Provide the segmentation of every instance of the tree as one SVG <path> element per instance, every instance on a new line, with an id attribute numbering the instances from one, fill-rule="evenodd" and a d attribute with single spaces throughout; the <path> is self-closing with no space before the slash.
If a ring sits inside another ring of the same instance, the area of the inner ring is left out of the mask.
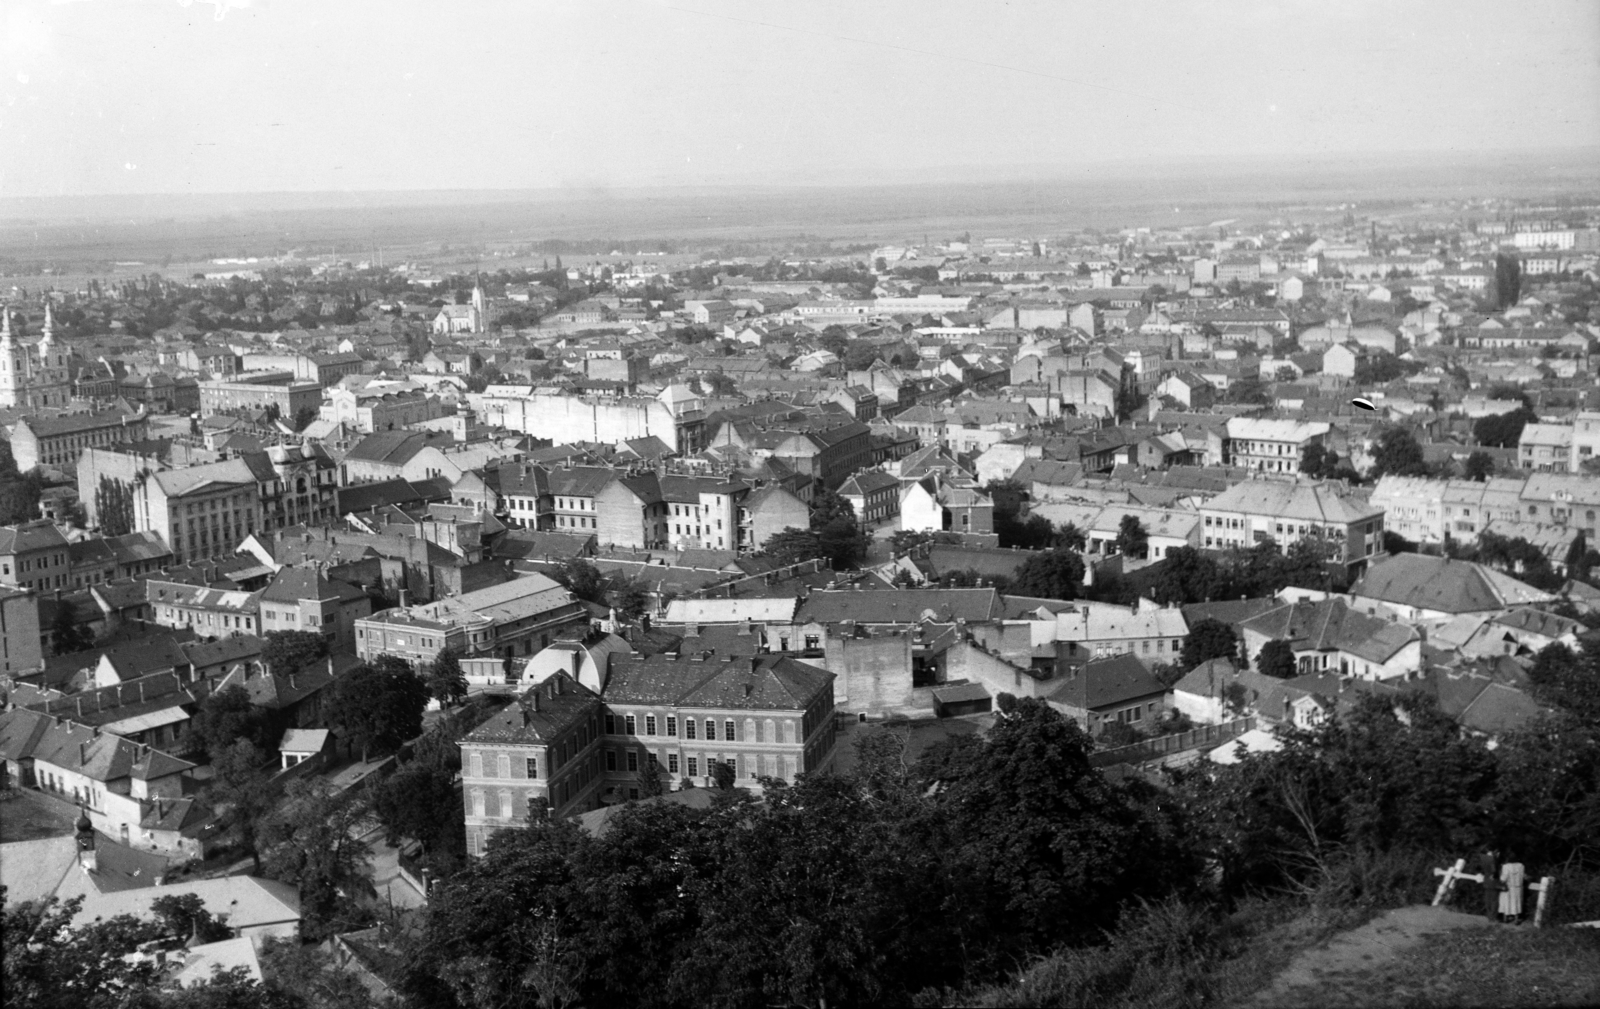
<path id="1" fill-rule="evenodd" d="M 1214 618 L 1207 617 L 1199 620 L 1190 627 L 1180 655 L 1180 663 L 1186 669 L 1192 669 L 1213 658 L 1231 658 L 1236 651 L 1238 639 L 1232 627 Z"/>
<path id="2" fill-rule="evenodd" d="M 724 760 L 711 760 L 708 757 L 709 771 L 715 785 L 719 790 L 727 791 L 733 789 L 736 779 L 736 770 L 732 762 Z"/>
<path id="3" fill-rule="evenodd" d="M 1073 523 L 1069 521 L 1061 526 L 1056 536 L 1054 543 L 1055 548 L 1073 551 L 1081 553 L 1087 545 L 1087 535 Z"/>
<path id="4" fill-rule="evenodd" d="M 1564 558 L 1564 562 L 1568 575 L 1575 578 L 1586 577 L 1588 572 L 1583 563 L 1589 552 L 1587 546 L 1585 534 L 1580 530 L 1574 538 Z"/>
<path id="5" fill-rule="evenodd" d="M 316 407 L 306 406 L 299 409 L 295 414 L 293 420 L 293 427 L 296 432 L 304 431 L 306 427 L 318 419 L 319 413 Z"/>
<path id="6" fill-rule="evenodd" d="M 1216 561 L 1192 547 L 1185 546 L 1169 549 L 1158 569 L 1153 589 L 1154 600 L 1166 604 L 1188 604 L 1210 600 L 1219 589 L 1221 578 Z"/>
<path id="7" fill-rule="evenodd" d="M 206 696 L 199 706 L 196 717 L 188 730 L 187 749 L 202 748 L 214 759 L 242 739 L 260 751 L 272 750 L 277 744 L 276 721 L 271 714 L 253 703 L 247 691 L 237 684 L 231 684 Z"/>
<path id="8" fill-rule="evenodd" d="M 325 713 L 328 724 L 352 746 L 360 746 L 364 763 L 371 749 L 389 750 L 420 734 L 422 729 L 422 714 L 430 697 L 427 685 L 402 659 L 385 654 L 337 678 L 329 688 L 331 693 Z"/>
<path id="9" fill-rule="evenodd" d="M 556 578 L 579 598 L 592 602 L 603 603 L 606 584 L 606 577 L 592 562 L 582 558 L 573 558 L 566 561 Z"/>
<path id="10" fill-rule="evenodd" d="M 4 903 L 0 963 L 6 1004 L 47 1009 L 109 1009 L 121 1005 L 128 989 L 141 990 L 157 980 L 153 962 L 127 962 L 121 958 L 136 951 L 139 944 L 161 938 L 162 926 L 125 915 L 75 928 L 72 924 L 84 900 L 77 896 L 64 903 L 53 897 L 40 902 Z"/>
<path id="11" fill-rule="evenodd" d="M 1427 475 L 1428 470 L 1420 445 L 1410 431 L 1401 427 L 1390 427 L 1381 433 L 1374 448 L 1372 473 L 1375 478 L 1386 475 L 1417 476 Z"/>
<path id="12" fill-rule="evenodd" d="M 1116 545 L 1120 553 L 1129 558 L 1145 558 L 1148 548 L 1148 535 L 1137 515 L 1125 513 L 1120 520 Z"/>
<path id="13" fill-rule="evenodd" d="M 1543 702 L 1566 711 L 1591 727 L 1600 729 L 1600 676 L 1596 673 L 1600 665 L 1600 654 L 1588 648 L 1579 654 L 1558 641 L 1541 648 L 1528 672 L 1535 696 Z"/>
<path id="14" fill-rule="evenodd" d="M 467 695 L 468 683 L 462 669 L 459 656 L 453 648 L 445 647 L 438 654 L 429 666 L 428 685 L 430 695 L 442 704 L 457 703 Z"/>
<path id="15" fill-rule="evenodd" d="M 133 490 L 129 485 L 102 474 L 95 490 L 95 507 L 101 534 L 107 537 L 122 536 L 134 530 L 135 519 Z"/>
<path id="16" fill-rule="evenodd" d="M 1058 548 L 1032 556 L 1018 569 L 1010 587 L 1011 593 L 1015 595 L 1065 600 L 1077 599 L 1081 591 L 1085 570 L 1083 558 L 1073 551 Z"/>
<path id="17" fill-rule="evenodd" d="M 1281 639 L 1275 639 L 1265 643 L 1259 652 L 1257 658 L 1258 671 L 1265 675 L 1281 679 L 1293 678 L 1296 674 L 1296 660 L 1291 643 Z"/>
<path id="18" fill-rule="evenodd" d="M 461 826 L 461 800 L 456 790 L 453 771 L 415 759 L 391 775 L 373 792 L 373 808 L 379 819 L 391 834 L 412 838 L 420 842 L 426 850 L 464 848 L 464 837 Z"/>
<path id="19" fill-rule="evenodd" d="M 866 543 L 858 525 L 853 506 L 834 491 L 824 488 L 813 499 L 810 517 L 810 528 L 816 534 L 818 556 L 826 557 L 835 571 L 853 568 L 866 553 Z"/>
<path id="20" fill-rule="evenodd" d="M 665 789 L 663 780 L 664 770 L 654 758 L 654 754 L 647 754 L 645 760 L 641 763 L 637 776 L 637 785 L 641 797 L 648 798 L 662 795 Z"/>
<path id="21" fill-rule="evenodd" d="M 94 636 L 88 628 L 78 624 L 75 619 L 72 604 L 58 598 L 55 602 L 55 615 L 51 627 L 51 633 L 54 653 L 58 655 L 71 654 L 91 647 L 94 642 Z"/>
<path id="22" fill-rule="evenodd" d="M 309 631 L 276 631 L 267 633 L 261 657 L 268 669 L 276 675 L 285 676 L 310 668 L 326 659 L 329 653 L 330 641 L 325 635 Z"/>
<path id="23" fill-rule="evenodd" d="M 1493 294 L 1495 308 L 1503 310 L 1516 304 L 1520 298 L 1521 286 L 1521 267 L 1519 258 L 1515 254 L 1500 253 L 1495 256 L 1495 269 Z"/>
<path id="24" fill-rule="evenodd" d="M 370 813 L 359 792 L 335 792 L 326 781 L 302 779 L 289 782 L 282 803 L 263 823 L 264 852 L 263 871 L 271 878 L 298 885 L 303 915 L 302 935 L 313 940 L 360 923 L 361 917 L 352 903 L 357 896 L 374 897 L 369 846 L 358 838 Z"/>
<path id="25" fill-rule="evenodd" d="M 236 832 L 243 846 L 249 850 L 257 872 L 261 867 L 259 832 L 262 819 L 271 809 L 274 799 L 268 787 L 267 754 L 245 737 L 213 752 L 212 765 L 213 775 L 207 787 L 208 800 L 221 814 L 226 825 Z"/>
<path id="26" fill-rule="evenodd" d="M 933 542 L 935 537 L 932 532 L 921 530 L 906 530 L 902 529 L 894 532 L 889 538 L 890 548 L 897 557 L 912 553 L 919 547 Z"/>
<path id="27" fill-rule="evenodd" d="M 198 895 L 190 893 L 179 895 L 165 895 L 151 901 L 150 908 L 166 929 L 168 935 L 181 939 L 198 938 L 202 944 L 228 939 L 232 934 L 229 928 L 216 920 Z"/>
<path id="28" fill-rule="evenodd" d="M 1495 473 L 1495 464 L 1493 458 L 1489 453 L 1480 450 L 1476 450 L 1469 454 L 1464 464 L 1464 476 L 1468 479 L 1480 482 L 1484 482 Z"/>
<path id="29" fill-rule="evenodd" d="M 763 548 L 766 553 L 781 564 L 796 564 L 823 556 L 818 534 L 812 531 L 789 527 L 769 537 Z"/>
<path id="30" fill-rule="evenodd" d="M 1303 449 L 1300 462 L 1300 469 L 1302 473 L 1315 479 L 1321 479 L 1330 475 L 1338 458 L 1337 454 L 1327 449 L 1318 441 L 1309 444 Z"/>
<path id="31" fill-rule="evenodd" d="M 1473 437 L 1479 444 L 1503 448 L 1513 448 L 1519 445 L 1522 433 L 1527 423 L 1538 421 L 1538 414 L 1525 403 L 1509 413 L 1488 415 L 1478 419 L 1473 426 Z"/>

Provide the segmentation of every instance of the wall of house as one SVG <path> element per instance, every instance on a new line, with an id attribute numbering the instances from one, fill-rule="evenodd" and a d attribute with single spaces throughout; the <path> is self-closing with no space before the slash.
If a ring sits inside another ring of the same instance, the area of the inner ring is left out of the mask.
<path id="1" fill-rule="evenodd" d="M 824 656 L 819 665 L 836 674 L 834 685 L 836 706 L 843 711 L 873 713 L 887 709 L 913 706 L 912 658 L 913 642 L 910 632 L 904 629 L 857 637 L 852 634 L 836 634 L 830 629 L 823 642 Z"/>

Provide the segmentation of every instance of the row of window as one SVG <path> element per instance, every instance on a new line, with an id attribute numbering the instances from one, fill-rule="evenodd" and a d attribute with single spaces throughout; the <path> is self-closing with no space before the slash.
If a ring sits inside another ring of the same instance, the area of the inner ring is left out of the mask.
<path id="1" fill-rule="evenodd" d="M 713 740 L 719 739 L 717 719 L 683 718 L 683 738 Z M 772 719 L 765 719 L 765 732 L 760 732 L 756 719 L 746 718 L 743 741 L 762 742 L 778 742 L 778 723 Z M 658 736 L 658 727 L 665 730 L 660 735 L 677 738 L 679 731 L 678 716 L 667 715 L 659 726 L 655 714 L 646 714 L 643 719 L 643 736 Z M 740 741 L 736 719 L 724 719 L 721 727 L 722 739 L 728 741 Z M 634 714 L 622 715 L 622 734 L 633 736 L 639 735 L 639 718 Z M 605 717 L 605 730 L 607 735 L 618 735 L 618 716 L 608 713 Z M 782 724 L 786 742 L 793 742 L 794 722 L 785 720 Z M 703 737 L 698 736 L 703 729 Z"/>

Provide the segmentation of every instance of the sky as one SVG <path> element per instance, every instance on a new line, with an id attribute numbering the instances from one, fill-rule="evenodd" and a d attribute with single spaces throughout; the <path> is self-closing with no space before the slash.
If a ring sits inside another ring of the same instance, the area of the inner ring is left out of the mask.
<path id="1" fill-rule="evenodd" d="M 1216 158 L 1328 165 L 1354 156 L 1600 146 L 1600 4 L 1593 0 L 1231 0 L 960 0 L 249 0 L 0 0 L 0 197 L 105 194 L 553 188 L 591 191 L 652 186 L 861 184 L 1035 178 Z"/>

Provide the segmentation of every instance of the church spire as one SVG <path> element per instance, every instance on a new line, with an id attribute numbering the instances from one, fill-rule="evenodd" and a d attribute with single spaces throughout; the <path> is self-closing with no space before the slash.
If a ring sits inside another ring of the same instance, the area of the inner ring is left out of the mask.
<path id="1" fill-rule="evenodd" d="M 4 342 L 8 343 L 12 341 L 11 318 L 11 310 L 9 305 L 0 306 L 0 342 Z"/>
<path id="2" fill-rule="evenodd" d="M 47 298 L 45 302 L 45 310 L 42 331 L 42 338 L 49 339 L 53 334 L 53 315 L 52 302 Z"/>

